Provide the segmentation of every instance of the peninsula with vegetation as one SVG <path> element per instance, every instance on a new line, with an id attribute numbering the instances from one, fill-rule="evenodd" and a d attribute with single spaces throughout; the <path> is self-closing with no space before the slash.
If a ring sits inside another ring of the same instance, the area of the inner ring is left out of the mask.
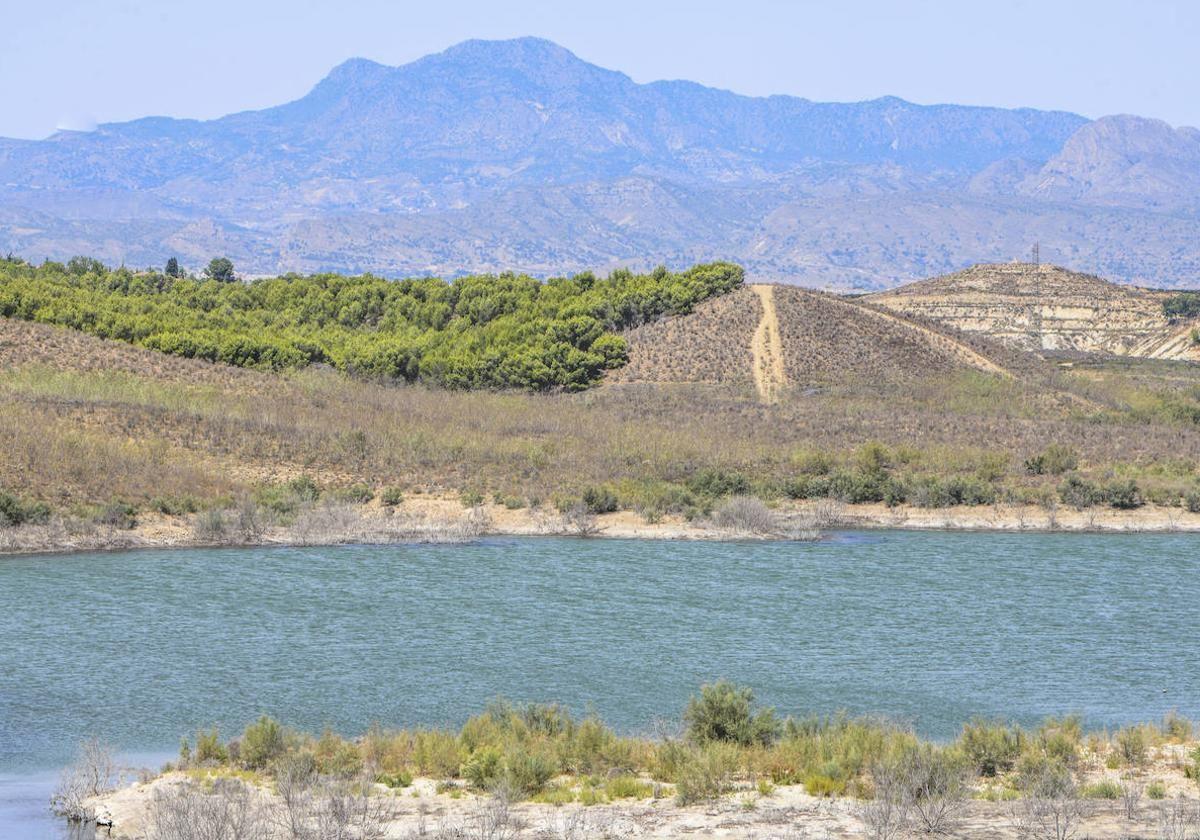
<path id="1" fill-rule="evenodd" d="M 469 538 L 484 533 L 810 538 L 830 527 L 952 527 L 1010 529 L 1200 529 L 1199 294 L 1136 288 L 1050 266 L 1025 263 L 988 265 L 864 297 L 745 282 L 741 267 L 727 263 L 539 279 L 517 274 L 398 280 L 329 274 L 242 279 L 223 257 L 190 274 L 173 259 L 161 270 L 113 269 L 87 257 L 35 265 L 12 255 L 0 264 L 0 436 L 0 548 L 11 551 L 150 545 L 377 542 Z"/>
<path id="2" fill-rule="evenodd" d="M 298 732 L 265 715 L 232 740 L 211 729 L 183 739 L 177 760 L 130 785 L 105 745 L 89 740 L 61 780 L 53 805 L 65 818 L 105 826 L 113 838 L 304 840 L 311 838 L 384 838 L 585 840 L 618 837 L 809 837 L 887 839 L 928 837 L 1066 840 L 1071 837 L 1188 839 L 1200 825 L 1200 750 L 1193 723 L 1179 716 L 1105 732 L 1086 732 L 1077 716 L 1048 719 L 1034 729 L 980 720 L 969 721 L 952 742 L 929 742 L 897 723 L 839 715 L 786 720 L 756 703 L 751 689 L 723 681 L 701 687 L 677 720 L 652 737 L 619 735 L 594 715 L 579 719 L 557 704 L 495 702 L 458 729 L 372 730 L 356 738 Z"/>

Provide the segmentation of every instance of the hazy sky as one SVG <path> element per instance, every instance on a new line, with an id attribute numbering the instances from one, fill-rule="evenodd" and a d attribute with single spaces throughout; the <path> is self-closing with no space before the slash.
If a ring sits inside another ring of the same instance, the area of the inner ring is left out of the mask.
<path id="1" fill-rule="evenodd" d="M 556 41 L 589 61 L 625 72 L 638 81 L 682 77 L 748 94 L 788 93 L 818 100 L 854 101 L 890 94 L 921 103 L 945 102 L 1066 109 L 1090 116 L 1124 112 L 1160 117 L 1174 124 L 1200 125 L 1200 0 L 1088 0 L 955 0 L 788 2 L 782 0 L 543 2 L 539 0 L 333 0 L 0 0 L 0 136 L 42 138 L 59 126 L 76 128 L 152 114 L 204 118 L 281 103 L 302 95 L 338 62 L 356 55 L 398 65 L 466 39 L 538 35 Z"/>

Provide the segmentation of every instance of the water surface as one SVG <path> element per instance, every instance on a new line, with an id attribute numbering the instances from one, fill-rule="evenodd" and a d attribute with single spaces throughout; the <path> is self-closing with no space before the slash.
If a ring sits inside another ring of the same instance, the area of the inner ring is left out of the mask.
<path id="1" fill-rule="evenodd" d="M 1091 727 L 1157 718 L 1172 709 L 1200 717 L 1200 542 L 1187 535 L 974 534 L 927 532 L 846 533 L 816 544 L 663 542 L 634 540 L 493 539 L 466 546 L 434 546 L 173 550 L 0 558 L 0 819 L 16 782 L 63 765 L 79 738 L 95 733 L 127 751 L 163 753 L 203 725 L 234 733 L 263 711 L 310 731 L 329 726 L 351 735 L 371 725 L 457 725 L 494 697 L 561 701 L 580 712 L 593 708 L 622 731 L 648 731 L 658 716 L 675 716 L 698 684 L 723 676 L 748 684 L 784 715 L 845 710 L 901 718 L 929 736 L 950 737 L 973 715 L 1000 716 L 1032 724 L 1045 715 L 1079 711 Z"/>

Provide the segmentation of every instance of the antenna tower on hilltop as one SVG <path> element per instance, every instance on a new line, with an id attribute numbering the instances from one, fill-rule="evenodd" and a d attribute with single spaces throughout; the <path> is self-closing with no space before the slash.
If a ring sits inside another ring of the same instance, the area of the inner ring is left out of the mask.
<path id="1" fill-rule="evenodd" d="M 1032 263 L 1036 266 L 1040 266 L 1040 243 L 1036 241 L 1035 242 L 1032 248 Z"/>

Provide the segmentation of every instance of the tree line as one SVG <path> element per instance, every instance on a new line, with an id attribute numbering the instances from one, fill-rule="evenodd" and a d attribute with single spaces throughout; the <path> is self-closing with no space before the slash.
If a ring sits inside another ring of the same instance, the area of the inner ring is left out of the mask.
<path id="1" fill-rule="evenodd" d="M 523 274 L 476 275 L 450 280 L 431 278 L 390 280 L 370 275 L 294 274 L 237 283 L 229 260 L 215 259 L 200 279 L 183 274 L 174 262 L 165 272 L 109 269 L 96 260 L 80 256 L 65 264 L 49 261 L 37 266 L 13 257 L 0 261 L 0 315 L 62 326 L 172 354 L 247 367 L 282 370 L 321 362 L 360 376 L 435 383 L 454 388 L 582 389 L 596 383 L 605 371 L 627 363 L 629 348 L 619 332 L 665 315 L 684 314 L 705 299 L 731 291 L 744 281 L 742 267 L 718 261 L 675 272 L 660 267 L 644 275 L 620 268 L 602 279 L 590 272 L 541 281 Z"/>

